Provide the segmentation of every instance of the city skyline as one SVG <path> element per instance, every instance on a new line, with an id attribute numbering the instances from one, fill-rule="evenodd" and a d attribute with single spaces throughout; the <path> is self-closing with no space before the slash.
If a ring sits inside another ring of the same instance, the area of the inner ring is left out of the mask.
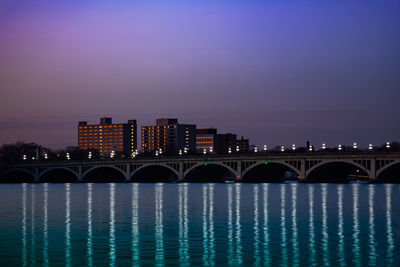
<path id="1" fill-rule="evenodd" d="M 20 141 L 35 142 L 55 149 L 77 144 L 75 126 L 78 121 L 96 121 L 98 117 L 111 116 L 116 121 L 126 121 L 132 118 L 138 118 L 138 125 L 149 125 L 157 117 L 175 117 L 184 122 L 197 124 L 199 128 L 215 127 L 224 132 L 234 131 L 240 136 L 248 137 L 254 145 L 280 145 L 303 144 L 308 140 L 315 144 L 326 143 L 330 146 L 357 142 L 363 147 L 399 140 L 400 127 L 396 122 L 396 115 L 400 113 L 398 102 L 400 95 L 400 51 L 400 22 L 397 11 L 400 4 L 394 1 L 378 3 L 362 1 L 327 1 L 323 3 L 302 2 L 260 1 L 207 1 L 187 3 L 178 0 L 165 5 L 152 0 L 142 3 L 131 1 L 89 1 L 83 4 L 78 1 L 51 1 L 43 0 L 34 4 L 24 1 L 2 1 L 0 8 L 0 33 L 2 40 L 0 51 L 0 78 L 1 82 L 0 105 L 0 144 Z"/>

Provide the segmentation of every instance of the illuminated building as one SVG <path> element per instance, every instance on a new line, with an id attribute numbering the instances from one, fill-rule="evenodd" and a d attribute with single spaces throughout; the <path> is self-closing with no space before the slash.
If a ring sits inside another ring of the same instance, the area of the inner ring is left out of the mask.
<path id="1" fill-rule="evenodd" d="M 217 153 L 218 143 L 217 133 L 217 129 L 211 128 L 207 128 L 205 129 L 197 129 L 196 140 L 196 149 L 197 153 L 203 153 L 204 149 L 207 151 L 213 151 L 213 153 Z"/>
<path id="2" fill-rule="evenodd" d="M 141 147 L 142 153 L 150 153 L 162 150 L 162 153 L 173 154 L 178 153 L 179 150 L 186 150 L 190 153 L 195 151 L 196 147 L 196 125 L 186 124 L 179 124 L 177 119 L 166 118 L 156 119 L 156 125 L 152 126 L 141 126 L 141 137 L 142 143 Z"/>
<path id="3" fill-rule="evenodd" d="M 130 120 L 126 123 L 112 124 L 112 118 L 100 118 L 100 124 L 96 125 L 88 125 L 86 121 L 79 122 L 78 127 L 78 148 L 83 149 L 96 149 L 103 155 L 110 155 L 112 151 L 117 152 L 121 152 L 128 156 L 132 154 L 137 148 L 137 127 L 136 120 Z"/>

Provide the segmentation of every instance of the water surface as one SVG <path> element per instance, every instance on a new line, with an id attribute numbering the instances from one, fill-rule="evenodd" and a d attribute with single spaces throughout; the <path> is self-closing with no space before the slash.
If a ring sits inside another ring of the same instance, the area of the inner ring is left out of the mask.
<path id="1" fill-rule="evenodd" d="M 210 265 L 331 266 L 399 266 L 400 258 L 400 185 L 382 184 L 217 184 L 109 184 L 0 184 L 0 266 L 75 266 L 79 265 L 96 266 L 157 265 L 206 266 Z"/>

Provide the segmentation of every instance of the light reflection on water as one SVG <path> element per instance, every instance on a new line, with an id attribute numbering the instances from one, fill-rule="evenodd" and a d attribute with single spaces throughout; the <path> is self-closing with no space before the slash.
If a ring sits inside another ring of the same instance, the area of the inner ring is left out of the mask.
<path id="1" fill-rule="evenodd" d="M 103 265 L 117 266 L 136 265 L 218 265 L 316 266 L 323 265 L 346 266 L 377 265 L 394 266 L 399 262 L 400 238 L 399 220 L 400 206 L 393 204 L 397 197 L 393 192 L 399 192 L 400 185 L 379 185 L 345 184 L 341 185 L 267 184 L 44 184 L 0 185 L 0 215 L 8 220 L 0 220 L 0 266 L 51 266 L 65 259 L 63 266 L 84 265 L 90 266 Z M 6 209 L 13 204 L 15 209 Z"/>
<path id="2" fill-rule="evenodd" d="M 329 246 L 328 230 L 328 226 L 327 219 L 328 221 L 327 210 L 327 187 L 326 183 L 321 185 L 322 189 L 322 242 L 323 256 L 323 260 L 324 266 L 329 266 L 330 264 L 329 255 L 329 251 L 328 244 Z"/>
<path id="3" fill-rule="evenodd" d="M 345 260 L 344 241 L 344 227 L 343 206 L 343 185 L 338 185 L 337 189 L 338 201 L 338 237 L 339 241 L 338 248 L 338 254 L 339 262 L 340 266 L 345 266 L 346 264 Z"/>
<path id="4" fill-rule="evenodd" d="M 92 208 L 93 202 L 92 189 L 93 185 L 89 182 L 87 185 L 87 207 L 88 205 L 87 212 L 87 228 L 88 226 L 87 233 L 87 264 L 89 267 L 93 266 L 93 220 L 92 216 L 93 210 L 92 212 L 93 206 Z"/>

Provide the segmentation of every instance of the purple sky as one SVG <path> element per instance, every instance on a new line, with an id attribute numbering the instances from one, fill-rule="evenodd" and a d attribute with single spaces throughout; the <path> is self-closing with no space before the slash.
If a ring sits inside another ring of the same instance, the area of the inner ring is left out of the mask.
<path id="1" fill-rule="evenodd" d="M 139 125 L 154 124 L 156 117 L 177 117 L 181 123 L 194 123 L 201 127 L 217 127 L 220 132 L 233 132 L 248 138 L 256 145 L 303 145 L 307 139 L 317 145 L 325 141 L 330 146 L 358 141 L 362 146 L 400 140 L 400 1 L 340 1 L 216 0 L 212 1 L 104 0 L 99 1 L 55 0 L 28 1 L 2 0 L 0 4 L 0 144 L 18 141 L 33 141 L 55 149 L 77 144 L 76 122 L 83 120 L 96 124 L 101 116 L 112 116 L 115 123 L 137 118 Z"/>

